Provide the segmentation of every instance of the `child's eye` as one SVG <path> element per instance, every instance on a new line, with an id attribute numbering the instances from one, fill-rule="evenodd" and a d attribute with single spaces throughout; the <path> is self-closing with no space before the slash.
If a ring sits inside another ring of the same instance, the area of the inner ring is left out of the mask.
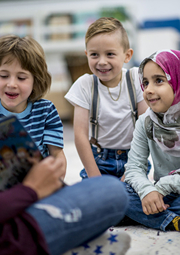
<path id="1" fill-rule="evenodd" d="M 97 57 L 98 54 L 96 53 L 91 53 L 90 56 L 93 57 Z"/>
<path id="2" fill-rule="evenodd" d="M 160 78 L 157 78 L 156 81 L 156 83 L 162 83 L 164 81 Z"/>
<path id="3" fill-rule="evenodd" d="M 22 77 L 18 77 L 18 79 L 22 81 L 26 79 L 27 78 Z"/>
<path id="4" fill-rule="evenodd" d="M 5 75 L 0 75 L 0 77 L 3 79 L 5 79 L 9 76 Z"/>
<path id="5" fill-rule="evenodd" d="M 114 56 L 114 53 L 108 53 L 107 55 L 111 57 L 112 56 Z"/>
<path id="6" fill-rule="evenodd" d="M 149 81 L 143 81 L 142 85 L 145 90 L 147 88 L 149 83 L 147 82 Z"/>

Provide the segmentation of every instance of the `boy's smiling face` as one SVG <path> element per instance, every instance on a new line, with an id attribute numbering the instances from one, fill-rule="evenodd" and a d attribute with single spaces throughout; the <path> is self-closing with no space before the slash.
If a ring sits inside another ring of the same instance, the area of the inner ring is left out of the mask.
<path id="1" fill-rule="evenodd" d="M 161 67 L 154 62 L 150 60 L 145 65 L 143 71 L 143 84 L 144 90 L 143 95 L 145 100 L 148 105 L 154 112 L 159 113 L 165 113 L 169 108 L 172 104 L 174 99 L 174 93 L 172 88 L 168 82 L 165 74 Z"/>
<path id="2" fill-rule="evenodd" d="M 8 63 L 6 63 L 9 57 L 5 57 L 2 62 L 1 66 L 0 67 L 0 94 L 1 102 L 4 108 L 5 108 L 9 111 L 17 113 L 24 111 L 27 106 L 27 101 L 32 91 L 34 82 L 34 79 L 32 75 L 29 71 L 23 69 L 17 59 L 12 60 L 12 62 Z"/>
<path id="3" fill-rule="evenodd" d="M 117 86 L 120 81 L 121 77 L 121 71 L 124 63 L 128 63 L 132 57 L 133 51 L 132 49 L 128 49 L 128 50 L 124 52 L 124 48 L 121 44 L 121 36 L 120 31 L 114 31 L 116 32 L 106 33 L 101 33 L 94 36 L 89 40 L 87 44 L 87 48 L 85 52 L 87 56 L 90 69 L 101 81 L 105 86 L 109 87 L 113 87 Z"/>

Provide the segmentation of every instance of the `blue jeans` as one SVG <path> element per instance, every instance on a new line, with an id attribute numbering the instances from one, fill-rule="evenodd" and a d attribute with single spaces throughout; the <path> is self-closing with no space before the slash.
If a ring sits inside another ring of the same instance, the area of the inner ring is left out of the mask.
<path id="1" fill-rule="evenodd" d="M 147 215 L 143 212 L 142 208 L 142 204 L 140 199 L 139 196 L 129 184 L 125 183 L 123 183 L 129 195 L 130 200 L 129 202 L 129 206 L 126 212 L 126 215 L 130 218 L 139 223 L 147 227 L 148 227 L 160 230 L 165 231 L 167 226 L 176 216 L 180 216 L 180 196 L 179 194 L 171 193 L 171 194 L 164 197 L 163 199 L 165 203 L 165 204 L 169 204 L 170 206 L 167 210 L 156 214 Z"/>
<path id="2" fill-rule="evenodd" d="M 93 146 L 90 147 L 92 147 L 92 151 L 97 165 L 101 173 L 102 174 L 106 174 L 115 176 L 119 178 L 120 180 L 123 175 L 125 170 L 124 166 L 127 162 L 129 149 L 125 150 L 123 150 L 121 154 L 120 150 L 114 149 L 110 149 L 102 148 L 100 153 L 97 152 L 97 148 Z M 80 173 L 81 178 L 83 179 L 88 178 L 88 176 L 85 170 L 86 169 L 82 169 Z M 151 168 L 151 164 L 148 159 L 148 170 L 147 175 L 148 175 Z"/>
<path id="3" fill-rule="evenodd" d="M 120 155 L 120 150 L 111 149 L 107 149 L 105 148 L 100 150 L 102 151 L 98 153 L 96 147 L 92 146 L 92 151 L 97 165 L 101 173 L 102 174 L 106 174 L 115 176 L 119 178 L 120 179 L 123 175 L 125 170 L 124 165 L 127 163 L 128 155 L 129 150 L 124 150 Z M 84 168 L 82 171 L 81 169 L 80 175 L 83 179 L 88 177 L 88 176 Z"/>
<path id="4" fill-rule="evenodd" d="M 51 255 L 59 255 L 65 252 L 97 237 L 110 227 L 117 224 L 124 216 L 128 205 L 128 196 L 122 183 L 117 178 L 110 176 L 102 176 L 90 178 L 71 186 L 66 186 L 50 196 L 39 201 L 27 209 L 27 212 L 34 217 L 41 229 L 45 237 Z"/>

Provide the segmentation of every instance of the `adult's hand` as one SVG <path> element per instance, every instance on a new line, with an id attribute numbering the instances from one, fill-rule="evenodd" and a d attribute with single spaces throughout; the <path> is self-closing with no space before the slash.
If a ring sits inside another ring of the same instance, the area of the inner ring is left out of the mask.
<path id="1" fill-rule="evenodd" d="M 48 157 L 37 163 L 33 165 L 33 166 L 29 172 L 26 176 L 23 181 L 22 184 L 31 188 L 36 192 L 39 199 L 41 199 L 51 194 L 62 187 L 64 185 L 63 184 L 60 180 L 60 178 L 63 178 L 64 174 L 64 170 L 62 170 L 62 169 L 64 165 L 64 161 L 62 158 L 58 158 L 60 157 L 55 158 L 52 156 L 48 156 Z"/>

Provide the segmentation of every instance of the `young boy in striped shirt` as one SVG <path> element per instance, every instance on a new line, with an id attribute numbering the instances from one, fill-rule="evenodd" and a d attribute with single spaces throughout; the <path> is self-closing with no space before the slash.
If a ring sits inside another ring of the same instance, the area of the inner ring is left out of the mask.
<path id="1" fill-rule="evenodd" d="M 8 35 L 0 38 L 0 114 L 0 118 L 13 114 L 17 116 L 36 143 L 44 157 L 51 155 L 57 157 L 62 157 L 64 163 L 63 167 L 64 174 L 66 167 L 66 161 L 63 150 L 63 126 L 58 113 L 54 105 L 51 101 L 43 99 L 42 98 L 50 88 L 51 84 L 51 77 L 47 69 L 44 52 L 39 43 L 32 38 L 28 37 L 21 38 L 15 35 Z"/>

